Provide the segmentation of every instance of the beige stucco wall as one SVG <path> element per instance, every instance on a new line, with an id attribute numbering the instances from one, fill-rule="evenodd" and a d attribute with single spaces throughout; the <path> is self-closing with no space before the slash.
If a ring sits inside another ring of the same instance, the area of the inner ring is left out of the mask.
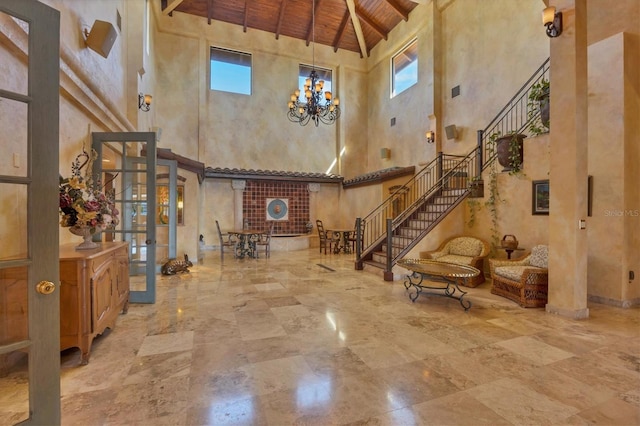
<path id="1" fill-rule="evenodd" d="M 588 221 L 589 240 L 598 244 L 589 244 L 588 283 L 589 296 L 597 300 L 610 301 L 622 301 L 628 304 L 640 295 L 638 287 L 634 281 L 629 280 L 629 271 L 638 271 L 638 233 L 640 218 L 640 208 L 637 183 L 638 163 L 638 97 L 630 96 L 638 86 L 637 45 L 634 51 L 633 35 L 619 33 L 589 46 L 589 90 L 590 96 L 589 119 L 589 174 L 593 176 L 593 215 Z M 610 79 L 611 73 L 626 77 L 622 79 Z"/>
<path id="2" fill-rule="evenodd" d="M 491 208 L 486 203 L 490 200 L 491 185 L 490 168 L 483 173 L 484 189 L 484 197 L 469 199 L 464 203 L 465 212 L 465 234 L 474 235 L 481 238 L 495 247 L 491 257 L 506 258 L 506 252 L 499 249 L 500 240 L 506 235 L 514 235 L 519 243 L 519 248 L 529 251 L 534 246 L 540 244 L 548 244 L 548 225 L 549 215 L 532 215 L 532 187 L 533 181 L 549 179 L 549 134 L 543 134 L 538 136 L 525 139 L 522 169 L 522 173 L 512 175 L 507 172 L 502 172 L 502 168 L 499 164 L 495 164 L 497 190 L 499 195 L 499 200 L 495 204 L 498 221 L 498 228 L 493 232 Z M 522 255 L 524 252 L 512 254 L 514 259 Z M 553 191 L 553 184 L 550 184 L 550 191 Z"/>
<path id="3" fill-rule="evenodd" d="M 415 8 L 408 22 L 402 22 L 364 59 L 353 53 L 316 45 L 315 64 L 334 69 L 335 93 L 342 100 L 343 116 L 335 126 L 301 127 L 289 122 L 285 117 L 288 95 L 295 85 L 299 62 L 312 62 L 312 48 L 300 41 L 228 25 L 174 12 L 173 17 L 161 14 L 159 2 L 153 2 L 151 54 L 144 45 L 144 0 L 106 0 L 102 1 L 46 0 L 47 4 L 61 10 L 61 89 L 60 172 L 70 174 L 70 164 L 91 131 L 121 131 L 163 129 L 159 146 L 203 162 L 208 166 L 322 172 L 343 153 L 332 171 L 348 178 L 390 166 L 421 165 L 431 160 L 438 149 L 448 153 L 467 153 L 475 144 L 476 130 L 482 129 L 549 54 L 550 43 L 539 20 L 543 0 L 457 0 L 428 2 Z M 623 212 L 639 209 L 640 196 L 635 185 L 640 179 L 638 60 L 640 29 L 640 4 L 635 0 L 587 0 L 587 35 L 593 88 L 590 92 L 589 173 L 594 175 L 594 216 L 588 219 L 589 247 L 588 274 L 590 296 L 623 303 L 640 299 L 639 277 L 629 283 L 628 272 L 640 273 L 640 221 L 630 213 L 612 227 L 613 218 L 598 217 L 607 202 L 621 204 Z M 525 140 L 525 178 L 499 174 L 498 181 L 504 200 L 498 234 L 515 234 L 525 249 L 549 239 L 547 217 L 531 215 L 531 181 L 549 177 L 549 135 Z M 234 226 L 231 181 L 207 180 L 200 187 L 194 175 L 187 180 L 187 226 L 178 229 L 178 249 L 196 258 L 197 236 L 202 232 L 208 245 L 216 243 L 215 218 L 226 228 Z M 253 97 L 245 97 L 208 91 L 208 48 L 211 44 L 254 53 Z M 322 184 L 317 199 L 316 216 L 337 226 L 348 226 L 384 199 L 382 186 L 342 190 L 338 185 Z M 419 41 L 419 83 L 391 100 L 389 93 L 390 56 L 414 37 Z M 468 227 L 469 212 L 463 204 L 414 250 L 431 249 L 452 233 L 469 233 L 490 239 L 487 218 L 479 211 L 474 228 Z M 107 59 L 84 47 L 82 33 L 97 18 L 115 23 L 117 10 L 122 15 L 123 29 Z M 3 79 L 11 84 L 21 84 L 21 66 L 3 46 L 0 50 Z M 145 114 L 137 109 L 137 92 L 149 93 L 155 96 L 151 111 Z M 601 159 L 597 146 L 602 140 L 625 151 L 609 162 L 610 152 Z M 444 126 L 455 123 L 460 133 L 457 141 L 445 140 Z M 603 245 L 621 254 L 622 262 L 612 266 Z M 426 145 L 424 131 L 436 129 L 438 143 Z M 1 225 L 3 241 L 15 240 L 11 226 Z M 391 148 L 391 159 L 381 159 L 379 153 L 381 147 Z M 76 237 L 61 231 L 60 242 L 76 241 Z M 621 190 L 598 193 L 605 182 Z M 460 85 L 461 95 L 451 99 L 451 88 Z M 16 115 L 4 114 L 3 119 L 17 123 Z M 5 158 L 3 167 L 12 168 L 12 158 Z M 551 182 L 551 192 L 562 184 Z M 605 88 L 617 93 L 613 99 Z M 190 210 L 194 198 L 197 212 Z M 556 167 L 566 159 L 556 158 Z M 6 148 L 12 141 L 0 141 Z M 563 197 L 577 197 L 569 191 Z M 573 11 L 567 10 L 568 23 Z"/>

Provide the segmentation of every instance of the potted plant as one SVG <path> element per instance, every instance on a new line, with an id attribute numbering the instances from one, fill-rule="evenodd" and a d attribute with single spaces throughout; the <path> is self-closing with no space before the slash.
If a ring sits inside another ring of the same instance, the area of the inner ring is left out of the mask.
<path id="1" fill-rule="evenodd" d="M 498 136 L 496 139 L 496 146 L 499 165 L 503 166 L 503 172 L 507 171 L 511 174 L 516 174 L 520 172 L 522 168 L 523 158 L 523 142 L 526 135 L 512 132 L 504 136 Z"/>
<path id="2" fill-rule="evenodd" d="M 474 198 L 484 198 L 484 182 L 481 176 L 475 176 L 468 182 L 469 193 L 469 197 Z"/>
<path id="3" fill-rule="evenodd" d="M 532 85 L 528 97 L 527 112 L 529 124 L 529 129 L 533 135 L 537 135 L 548 132 L 550 124 L 550 87 L 549 80 L 543 77 L 540 81 Z M 540 113 L 540 121 L 534 119 L 538 112 Z"/>

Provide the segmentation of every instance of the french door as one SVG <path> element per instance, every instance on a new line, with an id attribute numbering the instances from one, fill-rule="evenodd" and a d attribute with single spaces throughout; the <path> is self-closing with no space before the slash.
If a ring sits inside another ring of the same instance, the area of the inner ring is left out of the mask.
<path id="1" fill-rule="evenodd" d="M 100 166 L 94 168 L 97 177 L 105 186 L 110 185 L 116 191 L 116 204 L 120 214 L 120 222 L 116 227 L 105 232 L 103 238 L 118 241 L 127 241 L 129 245 L 130 288 L 130 303 L 155 303 L 156 293 L 156 277 L 155 273 L 156 257 L 156 136 L 154 132 L 93 132 L 92 137 L 92 145 L 98 155 L 96 163 Z"/>
<path id="2" fill-rule="evenodd" d="M 0 161 L 0 269 L 0 424 L 61 424 L 60 404 L 59 241 L 58 190 L 59 146 L 59 12 L 35 0 L 1 0 L 0 5 L 0 56 L 3 70 L 0 74 L 0 146 L 2 150 Z"/>

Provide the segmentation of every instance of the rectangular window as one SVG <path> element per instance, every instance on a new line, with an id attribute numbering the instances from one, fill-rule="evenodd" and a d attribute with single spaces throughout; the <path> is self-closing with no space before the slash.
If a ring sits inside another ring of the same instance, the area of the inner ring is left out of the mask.
<path id="1" fill-rule="evenodd" d="M 418 77 L 418 61 L 417 40 L 414 40 L 408 44 L 399 52 L 393 56 L 391 65 L 392 67 L 391 96 L 392 98 L 417 83 Z"/>
<path id="2" fill-rule="evenodd" d="M 252 58 L 251 54 L 219 48 L 211 46 L 210 51 L 210 90 L 216 90 L 247 95 L 251 95 L 252 65 Z"/>
<path id="3" fill-rule="evenodd" d="M 304 87 L 306 83 L 306 79 L 308 79 L 314 67 L 309 65 L 299 64 L 299 80 L 298 87 L 300 91 L 299 101 L 306 104 L 306 98 L 304 92 Z M 319 80 L 324 80 L 323 92 L 332 92 L 332 70 L 316 67 L 315 66 L 315 70 Z"/>

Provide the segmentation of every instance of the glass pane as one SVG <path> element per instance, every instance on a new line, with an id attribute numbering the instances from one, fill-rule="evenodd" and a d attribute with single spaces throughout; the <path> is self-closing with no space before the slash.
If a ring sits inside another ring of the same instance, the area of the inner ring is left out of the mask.
<path id="1" fill-rule="evenodd" d="M 247 95 L 251 95 L 251 56 L 250 54 L 211 47 L 210 54 L 210 89 Z"/>
<path id="2" fill-rule="evenodd" d="M 28 64 L 28 49 L 29 27 L 28 23 L 12 16 L 0 12 L 0 25 L 11 31 L 11 40 L 18 45 L 17 50 L 0 49 L 0 88 L 12 92 L 18 93 L 24 95 L 28 95 L 28 72 L 27 68 Z M 15 126 L 16 129 L 20 126 Z"/>
<path id="3" fill-rule="evenodd" d="M 28 273 L 26 265 L 19 267 L 15 267 L 0 269 L 0 345 L 5 345 L 25 340 L 28 338 L 28 310 L 27 279 Z"/>
<path id="4" fill-rule="evenodd" d="M 3 354 L 0 354 L 0 425 L 13 425 L 26 420 L 29 418 L 29 393 L 28 370 L 28 350 L 24 349 Z"/>
<path id="5" fill-rule="evenodd" d="M 27 176 L 28 171 L 27 164 L 27 153 L 28 105 L 24 103 L 5 98 L 0 98 L 0 128 L 5 129 L 12 129 L 9 131 L 0 132 L 0 145 L 3 149 L 3 153 L 0 157 L 0 175 L 17 176 Z"/>
<path id="6" fill-rule="evenodd" d="M 19 184 L 0 184 L 0 221 L 0 239 L 3 243 L 0 246 L 0 260 L 27 258 L 27 186 Z"/>
<path id="7" fill-rule="evenodd" d="M 28 307 L 27 280 L 28 266 L 0 269 L 0 346 L 27 340 L 28 336 Z M 0 424 L 13 424 L 27 419 L 29 414 L 28 373 L 27 363 L 28 359 L 27 348 L 15 351 L 0 354 Z"/>
<path id="8" fill-rule="evenodd" d="M 392 97 L 402 92 L 413 85 L 417 83 L 418 75 L 418 62 L 417 41 L 413 41 L 399 53 L 395 55 L 392 59 L 393 72 L 392 73 Z"/>

